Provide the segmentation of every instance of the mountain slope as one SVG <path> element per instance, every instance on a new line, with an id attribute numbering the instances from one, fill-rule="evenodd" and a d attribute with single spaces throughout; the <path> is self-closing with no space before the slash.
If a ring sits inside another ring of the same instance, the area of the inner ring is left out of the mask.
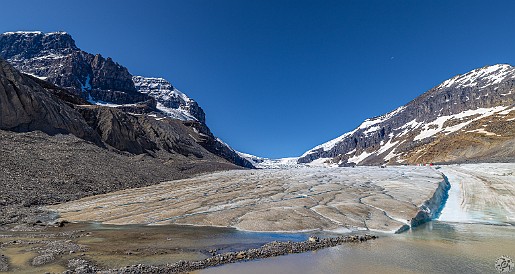
<path id="1" fill-rule="evenodd" d="M 20 73 L 5 61 L 0 58 L 0 129 L 9 130 L 19 132 L 25 132 L 39 130 L 52 135 L 60 133 L 70 133 L 78 137 L 95 143 L 101 145 L 100 139 L 97 133 L 83 120 L 81 115 L 68 105 L 63 103 L 57 98 L 48 92 L 29 77 Z"/>
<path id="2" fill-rule="evenodd" d="M 205 134 L 204 138 L 192 139 L 204 141 L 198 143 L 210 152 L 238 165 L 251 168 L 254 166 L 220 142 L 210 131 L 205 122 L 205 114 L 201 107 L 195 101 L 176 89 L 167 81 L 161 78 L 149 78 L 137 76 L 133 77 L 126 68 L 109 58 L 105 58 L 98 54 L 94 55 L 81 50 L 76 45 L 74 40 L 68 33 L 62 32 L 47 33 L 39 32 L 8 32 L 0 35 L 0 57 L 4 58 L 16 68 L 23 72 L 63 88 L 81 97 L 92 104 L 116 108 L 126 113 L 149 114 L 156 117 L 166 116 L 186 122 L 185 124 L 194 135 L 201 129 L 200 133 Z M 146 151 L 142 145 L 130 150 L 135 151 Z M 107 111 L 95 112 L 109 115 Z M 166 131 L 158 131 L 166 135 Z M 116 142 L 119 146 L 124 142 Z M 127 151 L 128 145 L 123 150 Z M 131 135 L 125 134 L 126 138 Z"/>
<path id="3" fill-rule="evenodd" d="M 67 201 L 91 195 L 123 189 L 150 185 L 164 181 L 187 177 L 200 173 L 239 168 L 224 159 L 211 153 L 195 141 L 201 138 L 201 134 L 178 120 L 155 116 L 131 114 L 115 108 L 91 105 L 68 91 L 33 77 L 20 73 L 0 57 L 0 224 L 18 222 L 40 213 L 38 209 L 39 205 Z"/>
<path id="4" fill-rule="evenodd" d="M 75 92 L 92 101 L 103 101 L 121 104 L 134 103 L 151 99 L 148 96 L 138 93 L 132 81 L 132 77 L 126 68 L 116 63 L 110 58 L 105 58 L 98 54 L 94 55 L 80 50 L 71 36 L 64 32 L 45 33 L 39 32 L 8 32 L 0 35 L 0 55 L 15 67 L 21 71 L 35 76 L 59 86 Z"/>
<path id="5" fill-rule="evenodd" d="M 514 144 L 513 117 L 515 113 L 515 67 L 503 64 L 483 67 L 454 77 L 431 89 L 404 106 L 382 116 L 365 120 L 358 128 L 324 144 L 317 146 L 303 154 L 299 159 L 299 163 L 307 163 L 317 159 L 324 159 L 329 163 L 344 165 L 354 164 L 367 165 L 381 164 L 387 162 L 392 164 L 409 163 L 482 161 L 506 161 L 515 158 Z"/>

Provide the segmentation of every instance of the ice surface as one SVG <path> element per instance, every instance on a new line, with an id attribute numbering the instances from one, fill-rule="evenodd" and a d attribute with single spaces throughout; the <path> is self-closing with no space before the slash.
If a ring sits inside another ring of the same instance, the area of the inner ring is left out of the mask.
<path id="1" fill-rule="evenodd" d="M 404 225 L 415 216 L 424 202 L 431 198 L 443 179 L 441 175 L 430 167 L 387 167 L 325 168 L 305 167 L 304 168 L 249 170 L 236 170 L 208 174 L 189 179 L 167 182 L 143 188 L 125 190 L 81 199 L 77 201 L 51 206 L 52 210 L 57 210 L 62 217 L 70 221 L 96 221 L 113 224 L 179 224 L 225 226 L 232 226 L 242 230 L 263 231 L 301 231 L 321 229 L 335 231 L 342 231 L 368 229 L 376 231 L 394 232 Z"/>
<path id="2" fill-rule="evenodd" d="M 451 185 L 448 202 L 446 204 L 438 220 L 452 222 L 479 223 L 504 224 L 515 224 L 515 197 L 513 196 L 515 192 L 515 163 L 483 163 L 481 164 L 473 164 L 444 166 L 440 169 L 447 177 Z"/>

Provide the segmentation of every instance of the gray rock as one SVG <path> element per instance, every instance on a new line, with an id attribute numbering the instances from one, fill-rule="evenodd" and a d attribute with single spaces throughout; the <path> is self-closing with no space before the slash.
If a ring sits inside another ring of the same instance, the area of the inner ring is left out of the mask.
<path id="1" fill-rule="evenodd" d="M 5 272 L 9 271 L 9 261 L 7 257 L 5 255 L 1 254 L 0 255 L 0 272 Z"/>
<path id="2" fill-rule="evenodd" d="M 62 133 L 70 133 L 80 138 L 102 145 L 98 134 L 91 128 L 87 124 L 79 113 L 69 106 L 47 92 L 43 87 L 39 85 L 29 77 L 20 73 L 4 60 L 0 59 L 0 129 L 21 132 L 40 130 L 51 135 Z"/>
<path id="3" fill-rule="evenodd" d="M 115 62 L 110 58 L 105 58 L 98 54 L 94 55 L 83 51 L 78 48 L 70 35 L 64 32 L 50 33 L 34 32 L 30 33 L 21 32 L 17 33 L 5 33 L 0 35 L 0 57 L 5 59 L 18 69 L 22 71 L 44 79 L 49 82 L 77 93 L 85 98 L 91 98 L 97 101 L 104 101 L 119 104 L 128 104 L 149 100 L 148 96 L 137 92 L 132 80 L 132 76 L 127 69 Z"/>
<path id="4" fill-rule="evenodd" d="M 45 254 L 39 255 L 34 258 L 33 257 L 32 264 L 34 266 L 39 266 L 54 262 L 56 259 L 55 255 L 52 253 L 48 253 L 50 254 Z"/>

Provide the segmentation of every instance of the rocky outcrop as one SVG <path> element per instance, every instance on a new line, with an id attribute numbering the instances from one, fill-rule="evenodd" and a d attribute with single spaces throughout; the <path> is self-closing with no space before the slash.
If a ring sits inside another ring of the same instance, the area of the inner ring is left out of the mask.
<path id="1" fill-rule="evenodd" d="M 163 153 L 169 153 L 211 159 L 218 158 L 203 148 L 202 144 L 224 158 L 231 156 L 221 148 L 216 147 L 216 139 L 205 125 L 197 122 L 198 126 L 185 125 L 181 121 L 162 117 L 143 115 L 131 114 L 119 109 L 93 105 L 89 105 L 82 99 L 60 88 L 45 82 L 20 73 L 5 61 L 0 59 L 0 129 L 21 132 L 39 130 L 51 135 L 60 134 L 72 134 L 85 140 L 90 141 L 102 147 L 108 146 L 132 154 L 141 154 L 145 153 L 157 157 Z M 233 158 L 233 162 L 238 162 L 238 158 Z"/>
<path id="2" fill-rule="evenodd" d="M 198 135 L 195 139 L 197 143 L 198 143 L 210 152 L 223 158 L 236 165 L 248 168 L 255 168 L 255 166 L 248 160 L 241 156 L 229 146 L 214 136 L 213 134 L 205 124 L 195 121 L 184 121 L 183 124 L 193 129 L 193 131 Z"/>
<path id="3" fill-rule="evenodd" d="M 0 129 L 21 132 L 25 132 L 39 130 L 51 135 L 62 133 L 66 134 L 70 133 L 78 137 L 103 146 L 97 133 L 89 127 L 80 114 L 76 112 L 73 108 L 65 104 L 59 99 L 48 92 L 29 77 L 20 73 L 4 60 L 0 59 Z"/>
<path id="4" fill-rule="evenodd" d="M 511 124 L 515 123 L 511 118 L 515 101 L 515 68 L 509 65 L 494 65 L 477 69 L 463 75 L 459 75 L 446 81 L 423 94 L 404 106 L 382 116 L 365 120 L 358 128 L 324 144 L 318 146 L 305 153 L 299 159 L 299 163 L 307 163 L 320 158 L 326 158 L 328 162 L 341 165 L 347 165 L 351 163 L 362 165 L 375 165 L 385 163 L 395 164 L 431 162 L 440 159 L 457 162 L 465 161 L 473 156 L 458 153 L 456 157 L 417 157 L 413 157 L 413 153 L 420 151 L 429 144 L 433 144 L 438 139 L 447 136 L 456 140 L 465 134 L 477 130 L 476 135 L 481 133 L 485 129 L 483 125 L 473 122 L 489 117 L 497 116 L 500 123 Z M 499 131 L 494 134 L 501 138 L 514 139 Z M 479 160 L 485 157 L 479 153 L 472 157 Z M 506 145 L 502 140 L 496 147 L 500 148 Z M 456 145 L 453 149 L 459 150 L 468 149 Z"/>
<path id="5" fill-rule="evenodd" d="M 202 146 L 197 143 L 193 137 L 197 135 L 191 128 L 187 127 L 177 120 L 150 117 L 145 115 L 132 115 L 115 108 L 110 108 L 95 106 L 80 106 L 76 108 L 86 120 L 89 125 L 97 131 L 103 141 L 110 146 L 122 151 L 126 151 L 135 154 L 141 154 L 146 153 L 155 156 L 160 152 L 177 153 L 186 156 L 193 156 L 200 159 L 205 157 L 210 158 L 215 158 L 207 152 Z"/>
<path id="6" fill-rule="evenodd" d="M 154 78 L 138 76 L 133 76 L 133 81 L 137 90 L 142 93 L 147 94 L 154 98 L 157 102 L 157 108 L 171 117 L 182 120 L 195 120 L 205 124 L 205 114 L 202 108 L 198 104 L 198 103 L 177 89 L 168 81 L 162 78 Z"/>

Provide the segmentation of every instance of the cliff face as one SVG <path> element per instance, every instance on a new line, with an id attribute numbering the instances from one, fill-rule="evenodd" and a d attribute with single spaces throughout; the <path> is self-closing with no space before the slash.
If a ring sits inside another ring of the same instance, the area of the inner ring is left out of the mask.
<path id="1" fill-rule="evenodd" d="M 515 83 L 515 68 L 509 65 L 495 65 L 477 69 L 463 75 L 459 75 L 446 81 L 418 97 L 409 103 L 385 115 L 365 120 L 358 128 L 324 144 L 318 146 L 307 152 L 298 161 L 302 163 L 307 163 L 319 158 L 326 158 L 327 162 L 342 165 L 356 164 L 371 165 L 386 163 L 398 163 L 453 162 L 492 160 L 504 161 L 515 158 L 515 151 L 496 155 L 488 154 L 491 150 L 504 151 L 515 139 L 514 132 L 509 130 L 514 123 Z M 459 140 L 468 140 L 465 144 Z M 476 149 L 478 145 L 483 148 Z"/>
<path id="2" fill-rule="evenodd" d="M 168 81 L 162 78 L 154 78 L 138 76 L 133 76 L 132 79 L 138 91 L 149 95 L 155 99 L 157 103 L 157 108 L 171 117 L 181 120 L 195 120 L 201 123 L 205 124 L 206 120 L 205 114 L 202 108 L 198 104 L 197 102 L 190 98 L 185 94 L 178 90 Z"/>
<path id="3" fill-rule="evenodd" d="M 0 34 L 0 55 L 15 67 L 23 72 L 33 75 L 54 84 L 72 91 L 86 98 L 96 101 L 103 101 L 121 104 L 129 104 L 149 100 L 148 96 L 138 93 L 132 81 L 132 76 L 126 68 L 116 63 L 110 58 L 105 58 L 98 54 L 94 55 L 83 51 L 78 48 L 70 35 L 63 32 L 52 33 L 32 32 L 15 32 Z"/>
<path id="4" fill-rule="evenodd" d="M 48 83 L 46 87 L 39 84 L 44 82 L 20 73 L 5 61 L 0 59 L 0 129 L 18 132 L 27 132 L 39 130 L 51 135 L 60 134 L 72 134 L 82 139 L 90 141 L 103 148 L 113 148 L 119 151 L 134 154 L 149 154 L 155 157 L 164 157 L 168 154 L 178 154 L 204 160 L 223 161 L 216 156 L 210 153 L 194 140 L 199 138 L 198 133 L 178 120 L 142 115 L 129 114 L 120 109 L 91 105 L 83 105 L 84 100 Z"/>
<path id="5" fill-rule="evenodd" d="M 97 133 L 85 123 L 81 115 L 68 105 L 63 103 L 56 97 L 49 93 L 29 77 L 20 73 L 5 61 L 0 58 L 0 129 L 9 130 L 19 132 L 25 132 L 39 130 L 52 135 L 60 133 L 70 133 L 78 137 L 95 143 L 101 145 L 100 139 Z"/>

